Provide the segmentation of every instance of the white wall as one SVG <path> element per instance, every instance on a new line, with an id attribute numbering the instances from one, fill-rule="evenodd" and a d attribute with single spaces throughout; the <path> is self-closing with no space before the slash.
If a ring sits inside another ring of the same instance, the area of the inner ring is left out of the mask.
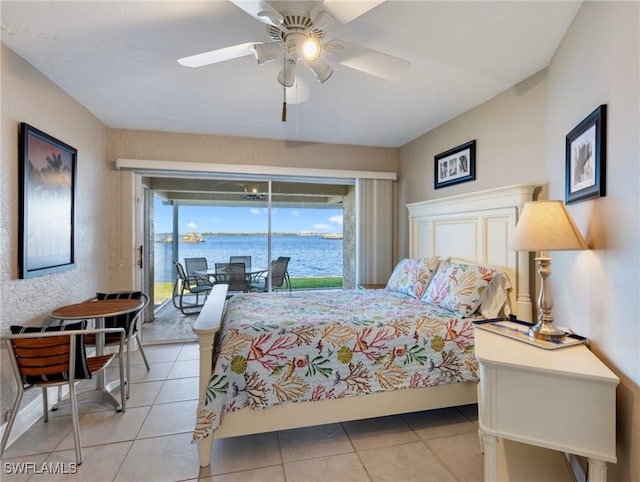
<path id="1" fill-rule="evenodd" d="M 2 44 L 1 57 L 2 101 L 2 115 L 0 175 L 0 328 L 4 329 L 13 324 L 28 324 L 40 322 L 46 314 L 58 306 L 90 297 L 97 291 L 108 288 L 108 247 L 107 238 L 108 186 L 104 181 L 107 176 L 107 129 L 89 112 L 30 65 Z M 77 164 L 77 182 L 75 220 L 76 252 L 76 267 L 71 270 L 23 280 L 18 278 L 18 149 L 18 127 L 20 122 L 25 122 L 78 149 Z M 6 352 L 2 350 L 2 416 L 15 398 L 15 382 L 6 359 Z"/>
<path id="2" fill-rule="evenodd" d="M 564 199 L 565 135 L 600 104 L 608 104 L 607 155 L 607 195 L 603 198 L 572 204 L 567 206 L 592 249 L 584 252 L 553 252 L 551 284 L 556 322 L 590 338 L 592 350 L 622 379 L 617 391 L 617 464 L 609 467 L 609 481 L 627 482 L 640 480 L 640 277 L 640 119 L 639 77 L 640 11 L 639 2 L 584 2 L 547 69 L 521 84 L 402 147 L 399 152 L 399 178 L 401 257 L 408 252 L 405 203 L 522 182 L 544 183 L 550 199 Z M 474 138 L 478 140 L 477 181 L 438 190 L 433 189 L 433 158 L 436 154 Z"/>

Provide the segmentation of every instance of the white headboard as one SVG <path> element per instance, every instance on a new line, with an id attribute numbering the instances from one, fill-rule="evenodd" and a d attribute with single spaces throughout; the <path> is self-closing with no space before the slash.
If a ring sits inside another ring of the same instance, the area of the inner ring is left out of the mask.
<path id="1" fill-rule="evenodd" d="M 408 204 L 409 215 L 410 257 L 454 256 L 483 264 L 497 265 L 505 269 L 513 287 L 511 294 L 511 308 L 521 320 L 532 321 L 532 305 L 529 279 L 529 258 L 527 252 L 510 251 L 509 246 L 518 217 L 525 202 L 531 201 L 538 186 L 520 184 L 466 194 Z"/>

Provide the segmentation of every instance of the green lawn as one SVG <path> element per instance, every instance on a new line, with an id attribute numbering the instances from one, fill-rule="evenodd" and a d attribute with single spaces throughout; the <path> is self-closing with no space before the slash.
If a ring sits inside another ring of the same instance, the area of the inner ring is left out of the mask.
<path id="1" fill-rule="evenodd" d="M 342 288 L 343 282 L 342 277 L 306 277 L 302 278 L 291 278 L 292 289 L 311 289 L 334 288 Z M 155 303 L 157 304 L 171 297 L 173 286 L 173 282 L 158 282 L 154 284 L 155 294 Z"/>

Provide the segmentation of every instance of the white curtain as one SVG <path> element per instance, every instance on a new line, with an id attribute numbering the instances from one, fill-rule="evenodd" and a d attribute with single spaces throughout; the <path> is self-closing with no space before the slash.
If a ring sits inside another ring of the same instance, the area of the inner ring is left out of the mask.
<path id="1" fill-rule="evenodd" d="M 357 235 L 357 284 L 386 284 L 393 268 L 392 264 L 393 248 L 393 181 L 381 179 L 367 179 L 359 178 L 356 183 L 357 207 L 356 215 Z"/>

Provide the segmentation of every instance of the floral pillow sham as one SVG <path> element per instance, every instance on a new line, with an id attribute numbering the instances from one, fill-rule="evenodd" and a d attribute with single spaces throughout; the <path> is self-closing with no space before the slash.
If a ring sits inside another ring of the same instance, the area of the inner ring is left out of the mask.
<path id="1" fill-rule="evenodd" d="M 492 267 L 447 260 L 441 262 L 431 282 L 422 299 L 426 302 L 455 313 L 462 317 L 468 317 L 476 311 L 483 300 L 484 295 L 492 279 L 496 276 L 497 270 Z"/>
<path id="2" fill-rule="evenodd" d="M 433 276 L 436 272 L 440 261 L 440 257 L 434 257 L 430 258 L 406 258 L 400 261 L 396 266 L 390 277 L 386 286 L 386 289 L 403 293 L 418 299 L 422 299 Z"/>

